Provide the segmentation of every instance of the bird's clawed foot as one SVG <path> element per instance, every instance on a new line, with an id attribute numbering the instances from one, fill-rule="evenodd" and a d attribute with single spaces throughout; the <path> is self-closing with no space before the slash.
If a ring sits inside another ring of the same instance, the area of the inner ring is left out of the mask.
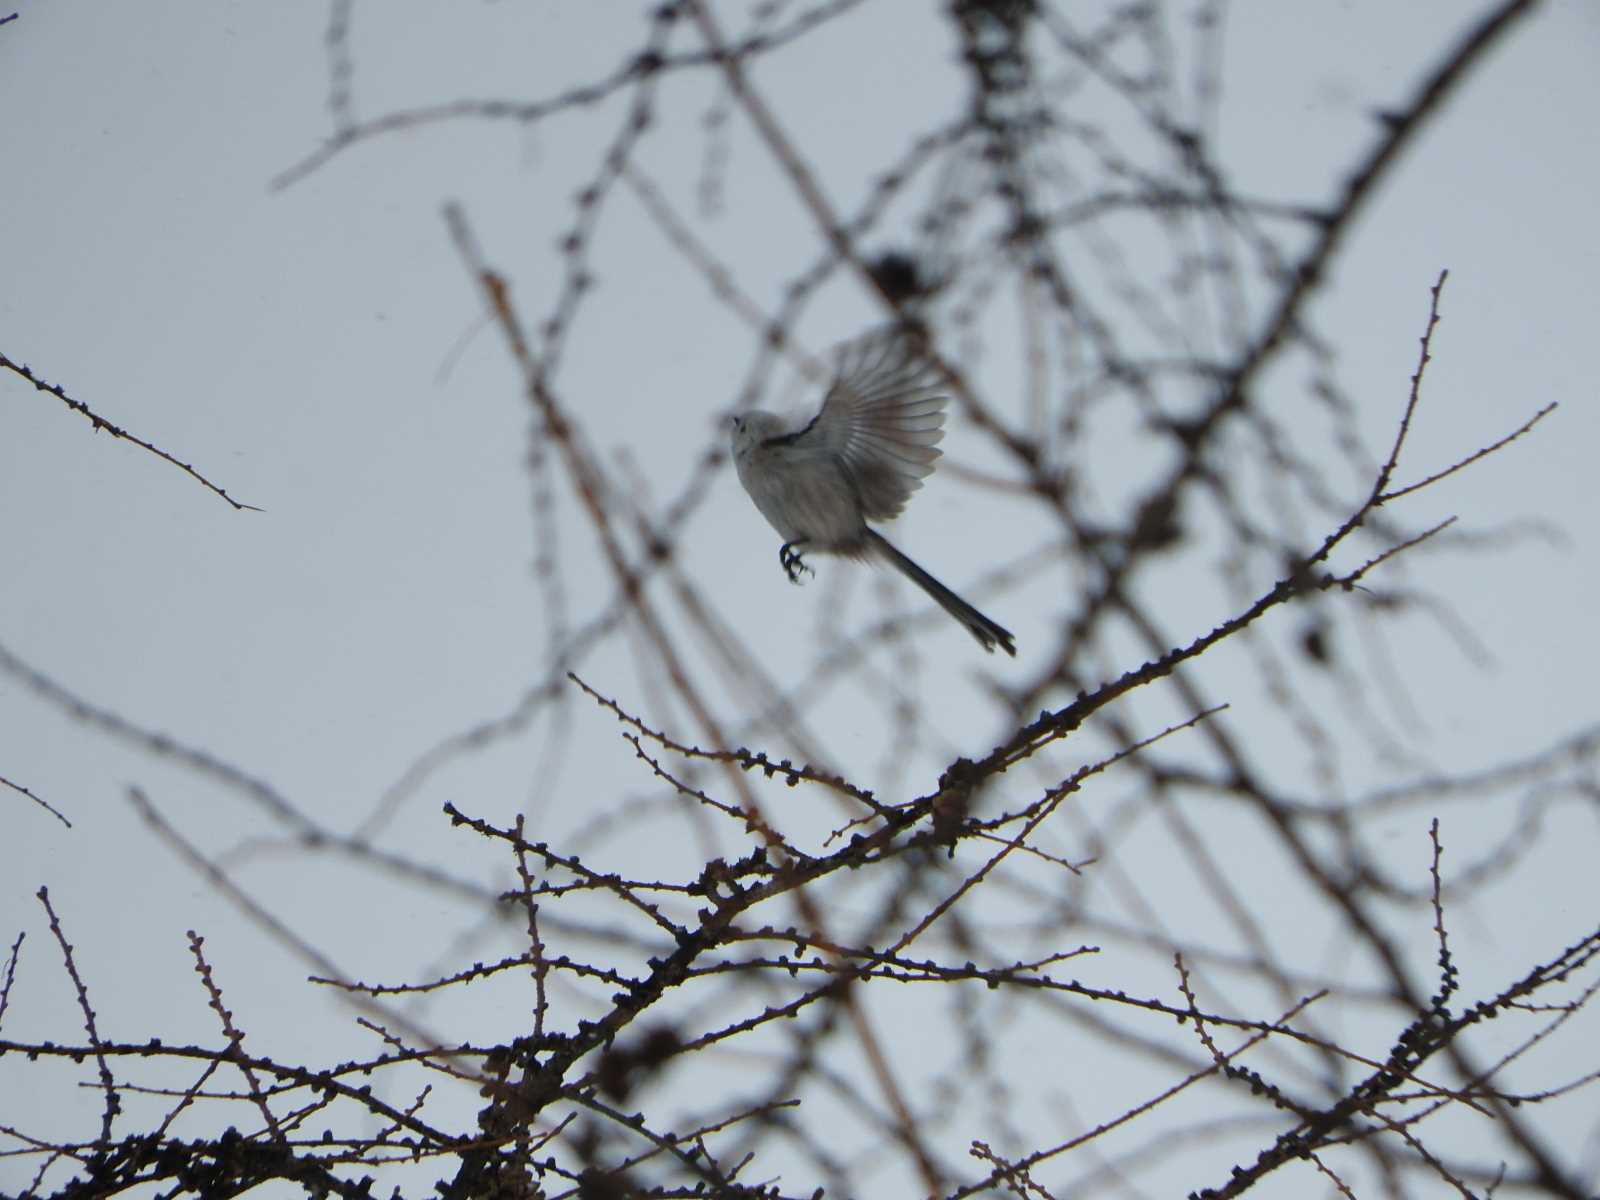
<path id="1" fill-rule="evenodd" d="M 780 548 L 779 554 L 780 562 L 791 583 L 800 584 L 803 574 L 815 572 L 803 561 L 800 547 L 804 545 L 805 541 L 785 542 Z"/>

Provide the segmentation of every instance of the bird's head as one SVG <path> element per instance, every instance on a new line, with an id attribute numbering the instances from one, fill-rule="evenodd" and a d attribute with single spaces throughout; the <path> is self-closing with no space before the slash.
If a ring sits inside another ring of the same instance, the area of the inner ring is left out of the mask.
<path id="1" fill-rule="evenodd" d="M 760 442 L 781 432 L 781 423 L 773 414 L 757 411 L 734 414 L 730 419 L 730 437 L 732 452 L 736 458 L 747 452 Z"/>

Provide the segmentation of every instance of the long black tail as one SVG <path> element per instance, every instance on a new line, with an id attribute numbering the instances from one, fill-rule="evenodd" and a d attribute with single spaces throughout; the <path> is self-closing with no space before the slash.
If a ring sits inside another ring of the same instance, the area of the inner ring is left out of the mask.
<path id="1" fill-rule="evenodd" d="M 867 537 L 875 552 L 921 588 L 950 615 L 965 626 L 986 650 L 992 653 L 996 645 L 1015 658 L 1014 637 L 1010 632 L 980 612 L 925 571 L 875 531 L 868 529 Z"/>

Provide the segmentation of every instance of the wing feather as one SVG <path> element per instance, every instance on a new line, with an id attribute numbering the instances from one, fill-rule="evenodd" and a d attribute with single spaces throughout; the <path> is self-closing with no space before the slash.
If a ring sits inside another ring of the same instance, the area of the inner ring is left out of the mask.
<path id="1" fill-rule="evenodd" d="M 936 369 L 919 351 L 916 341 L 897 329 L 878 331 L 841 346 L 835 353 L 835 376 L 816 419 L 792 438 L 796 448 L 837 457 L 860 497 L 863 516 L 870 520 L 887 520 L 899 514 L 911 494 L 932 471 L 938 458 L 948 397 Z"/>

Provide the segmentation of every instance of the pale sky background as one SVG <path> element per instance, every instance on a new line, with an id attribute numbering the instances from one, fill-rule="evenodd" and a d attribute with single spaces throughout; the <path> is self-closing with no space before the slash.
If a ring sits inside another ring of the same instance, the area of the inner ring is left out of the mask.
<path id="1" fill-rule="evenodd" d="M 12 2 L 19 19 L 0 27 L 0 351 L 264 511 L 238 513 L 179 472 L 0 372 L 0 646 L 89 702 L 258 774 L 331 829 L 355 830 L 423 749 L 512 707 L 537 677 L 545 640 L 524 460 L 529 417 L 516 376 L 447 235 L 442 206 L 457 201 L 532 324 L 560 286 L 558 240 L 620 110 L 616 103 L 527 129 L 511 122 L 447 122 L 359 144 L 284 190 L 270 185 L 329 135 L 325 4 Z M 1314 306 L 1373 445 L 1382 444 L 1403 399 L 1434 278 L 1451 270 L 1421 415 L 1401 477 L 1418 478 L 1503 435 L 1552 400 L 1561 406 L 1529 439 L 1416 499 L 1415 526 L 1456 513 L 1467 531 L 1546 530 L 1490 550 L 1418 556 L 1407 581 L 1446 597 L 1492 659 L 1470 662 L 1436 623 L 1407 624 L 1391 649 L 1420 721 L 1405 734 L 1420 760 L 1459 771 L 1530 753 L 1598 719 L 1595 322 L 1600 315 L 1600 6 L 1563 0 L 1518 27 L 1423 135 L 1368 210 Z M 190 772 L 94 730 L 0 672 L 0 772 L 65 812 L 74 828 L 0 788 L 0 941 L 29 934 L 6 1036 L 69 1039 L 80 1031 L 34 891 L 46 885 L 116 1037 L 212 1035 L 182 935 L 195 927 L 254 1038 L 299 1031 L 294 1053 L 337 1055 L 350 1013 L 301 983 L 307 966 L 246 922 L 150 832 L 128 805 L 133 784 L 212 854 L 274 832 L 262 813 Z M 619 190 L 610 200 L 592 263 L 599 287 L 568 342 L 560 381 L 600 456 L 624 454 L 653 504 L 678 494 L 747 379 L 757 344 Z M 1220 157 L 1251 194 L 1322 203 L 1372 136 L 1376 110 L 1399 103 L 1480 5 L 1241 1 L 1230 6 Z M 634 5 L 608 2 L 431 4 L 386 0 L 354 6 L 354 99 L 357 117 L 465 97 L 543 98 L 605 73 L 642 37 Z M 948 31 L 878 2 L 792 57 L 757 78 L 843 208 L 852 207 L 898 137 L 964 102 L 951 78 L 897 75 L 882 46 L 937 59 Z M 448 765 L 385 830 L 392 846 L 471 875 L 485 866 L 437 814 L 447 799 L 505 825 L 520 811 L 553 842 L 652 789 L 608 718 L 579 702 L 563 718 Z M 284 851 L 238 861 L 238 880 L 353 976 L 394 980 L 483 953 L 472 903 L 390 883 L 345 861 Z M 790 589 L 775 565 L 776 540 L 724 468 L 684 532 L 678 562 L 703 582 L 718 616 L 776 678 L 799 678 L 834 598 L 846 594 L 859 625 L 879 613 L 881 581 L 842 574 Z M 1548 857 L 1490 904 L 1461 910 L 1456 946 L 1488 980 L 1504 980 L 1596 923 L 1596 812 L 1567 806 L 1547 816 Z M 1017 681 L 1052 638 L 1054 611 L 1040 586 L 986 596 L 980 605 L 1017 634 L 1019 662 L 985 659 L 953 624 L 921 622 L 930 722 L 944 739 L 894 769 L 914 795 L 932 782 L 929 765 L 989 749 L 1001 727 L 973 684 L 986 674 Z M 700 230 L 769 312 L 819 245 L 740 116 L 733 116 L 721 212 Z M 896 542 L 960 589 L 1036 540 L 988 520 L 983 500 L 948 473 L 935 475 L 897 526 Z M 714 79 L 686 74 L 663 81 L 659 128 L 640 157 L 691 207 Z M 817 353 L 882 316 L 856 284 L 838 280 L 802 316 L 799 340 Z M 893 775 L 847 690 L 816 717 L 840 761 Z M 652 686 L 616 637 L 582 665 L 591 683 L 648 713 Z M 573 621 L 583 621 L 611 594 L 599 568 L 562 576 Z M 1576 1121 L 1549 1132 L 1597 1188 L 1596 1124 Z M 1191 638 L 1225 613 L 1174 593 L 1159 600 L 1170 627 Z M 957 417 L 944 443 L 948 462 L 984 467 L 993 455 Z M 1408 870 L 1426 871 L 1425 822 L 1414 814 L 1392 829 Z M 1479 836 L 1464 809 L 1445 826 L 1465 860 Z M 644 837 L 607 846 L 648 866 L 656 849 Z M 0 1158 L 0 1191 L 19 1190 L 32 1171 Z M 989 358 L 976 374 L 1003 394 L 1008 369 Z M 1271 867 L 1239 866 L 1270 905 Z M 1231 667 L 1222 655 L 1206 681 L 1228 700 Z M 1161 864 L 1124 859 L 1133 877 L 1159 878 Z M 1257 1194 L 1297 1195 L 1287 1177 Z M 484 889 L 510 882 L 502 859 Z"/>

